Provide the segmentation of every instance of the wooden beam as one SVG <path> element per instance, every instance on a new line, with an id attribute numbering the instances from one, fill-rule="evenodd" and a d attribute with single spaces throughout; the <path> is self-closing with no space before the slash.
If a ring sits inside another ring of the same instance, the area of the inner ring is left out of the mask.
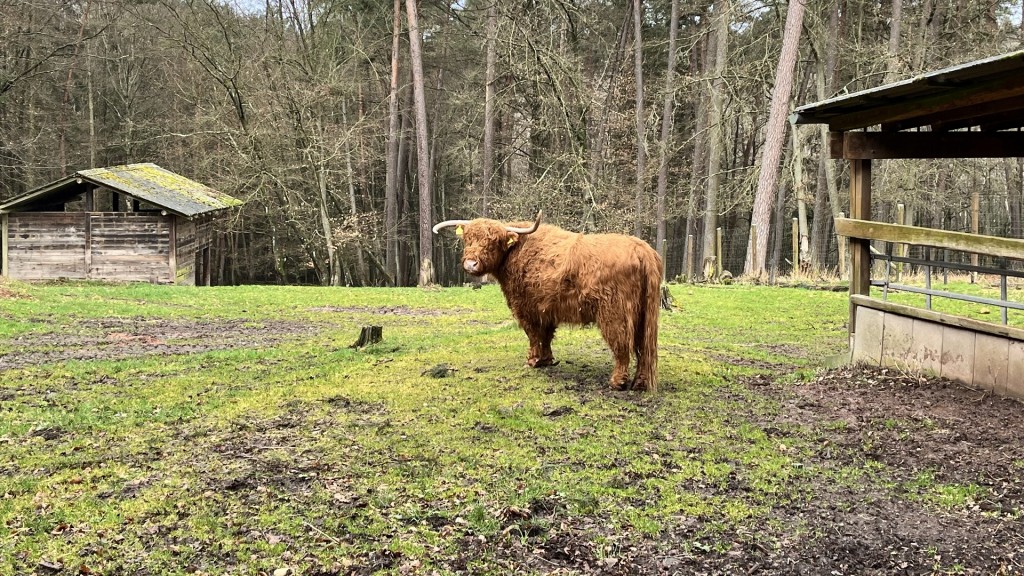
<path id="1" fill-rule="evenodd" d="M 850 213 L 852 218 L 868 220 L 871 218 L 871 174 L 872 168 L 870 159 L 859 159 L 851 161 Z M 851 296 L 859 294 L 866 295 L 870 293 L 870 240 L 851 236 L 850 243 L 851 260 L 850 283 L 849 288 Z M 856 305 L 851 298 L 850 307 L 849 330 L 851 335 L 856 332 Z"/>
<path id="2" fill-rule="evenodd" d="M 898 131 L 927 126 L 932 126 L 934 130 L 939 131 L 976 126 L 984 119 L 1024 110 L 1024 94 L 1002 100 L 959 107 L 930 114 L 923 115 L 896 122 L 882 124 L 882 131 Z"/>
<path id="3" fill-rule="evenodd" d="M 963 232 L 956 232 L 855 219 L 839 218 L 835 220 L 836 233 L 851 238 L 895 242 L 955 250 L 1009 258 L 1024 259 L 1024 240 L 972 234 Z"/>
<path id="4" fill-rule="evenodd" d="M 935 93 L 925 96 L 896 101 L 888 105 L 884 104 L 860 111 L 843 114 L 829 120 L 829 129 L 840 131 L 862 128 L 884 123 L 892 123 L 962 107 L 988 103 L 1024 95 L 1024 84 L 1017 74 L 998 76 L 992 80 L 971 83 L 965 86 L 954 86 L 943 90 L 940 82 Z"/>
<path id="5" fill-rule="evenodd" d="M 1024 132 L 832 132 L 829 139 L 830 157 L 852 160 L 885 159 L 983 158 L 1013 158 L 1024 157 Z"/>
<path id="6" fill-rule="evenodd" d="M 856 305 L 905 316 L 978 332 L 1011 338 L 1017 340 L 1024 341 L 1024 329 L 957 316 L 940 313 L 933 310 L 928 310 L 881 300 L 862 295 L 855 295 L 850 298 Z"/>

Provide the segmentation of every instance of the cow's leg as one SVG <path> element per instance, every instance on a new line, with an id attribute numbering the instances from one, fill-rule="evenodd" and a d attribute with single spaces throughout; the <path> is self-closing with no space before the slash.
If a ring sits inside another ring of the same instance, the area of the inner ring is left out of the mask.
<path id="1" fill-rule="evenodd" d="M 633 328 L 631 323 L 624 317 L 617 315 L 609 315 L 598 313 L 598 320 L 599 327 L 603 337 L 611 350 L 615 363 L 610 380 L 611 389 L 620 390 L 630 388 L 629 369 L 633 344 Z"/>
<path id="2" fill-rule="evenodd" d="M 541 333 L 539 366 L 550 366 L 555 365 L 559 362 L 554 361 L 551 345 L 555 332 L 556 327 L 552 325 L 550 326 L 544 326 Z"/>
<path id="3" fill-rule="evenodd" d="M 551 342 L 554 336 L 555 327 L 541 324 L 531 324 L 522 326 L 530 341 L 530 347 L 526 364 L 531 367 L 541 367 L 554 365 L 555 363 L 551 349 Z"/>

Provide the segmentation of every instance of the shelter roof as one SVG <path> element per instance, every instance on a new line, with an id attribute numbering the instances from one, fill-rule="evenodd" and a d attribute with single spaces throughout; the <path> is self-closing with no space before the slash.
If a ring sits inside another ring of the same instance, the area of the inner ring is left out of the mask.
<path id="1" fill-rule="evenodd" d="M 881 131 L 890 132 L 927 127 L 934 132 L 970 129 L 991 132 L 1022 128 L 1024 124 L 1024 49 L 923 74 L 913 78 L 796 108 L 791 120 L 797 124 L 828 124 L 830 130 L 840 132 L 880 126 Z"/>
<path id="2" fill-rule="evenodd" d="M 29 191 L 0 205 L 0 212 L 9 212 L 39 209 L 69 201 L 91 186 L 100 186 L 131 197 L 180 216 L 190 218 L 244 204 L 241 200 L 215 190 L 205 185 L 150 163 L 142 163 L 77 171 L 69 176 Z"/>

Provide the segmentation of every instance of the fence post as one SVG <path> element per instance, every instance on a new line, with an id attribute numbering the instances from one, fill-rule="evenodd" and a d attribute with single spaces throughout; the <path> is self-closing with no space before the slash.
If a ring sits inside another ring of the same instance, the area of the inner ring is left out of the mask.
<path id="1" fill-rule="evenodd" d="M 850 196 L 851 218 L 859 220 L 870 220 L 872 191 L 871 187 L 872 163 L 871 159 L 856 159 L 850 161 Z M 861 238 L 850 238 L 851 264 L 849 288 L 851 295 L 869 295 L 871 266 L 870 251 L 871 245 L 869 240 Z M 856 305 L 851 302 L 850 307 L 849 332 L 851 336 L 856 334 Z"/>
<path id="2" fill-rule="evenodd" d="M 686 282 L 693 282 L 693 264 L 695 248 L 694 245 L 694 235 L 687 235 L 687 255 L 686 278 Z"/>
<path id="3" fill-rule="evenodd" d="M 897 204 L 897 224 L 901 225 L 905 225 L 905 205 L 901 202 Z M 906 257 L 907 245 L 900 242 L 897 246 L 896 254 L 900 257 Z M 896 282 L 901 281 L 903 262 L 896 262 L 896 271 L 895 276 Z"/>
<path id="4" fill-rule="evenodd" d="M 800 271 L 799 264 L 799 223 L 798 218 L 792 218 L 792 261 L 793 271 L 792 275 L 795 277 L 799 276 Z"/>
<path id="5" fill-rule="evenodd" d="M 847 279 L 847 270 L 846 266 L 848 257 L 847 240 L 846 236 L 837 236 L 838 247 L 838 272 L 840 280 Z M 845 218 L 845 212 L 839 212 L 839 218 Z"/>
<path id="6" fill-rule="evenodd" d="M 723 231 L 722 227 L 716 227 L 716 277 L 721 278 L 724 267 L 723 258 L 724 258 L 723 251 Z"/>
<path id="7" fill-rule="evenodd" d="M 668 270 L 667 259 L 667 238 L 663 238 L 660 245 L 657 250 L 662 257 L 662 283 L 666 282 Z"/>
<path id="8" fill-rule="evenodd" d="M 976 187 L 972 193 L 971 224 L 971 232 L 976 235 L 980 234 L 980 190 Z M 980 255 L 973 252 L 970 256 L 970 262 L 972 266 L 980 266 Z M 971 271 L 970 276 L 972 285 L 978 282 L 978 273 L 975 271 Z"/>
<path id="9" fill-rule="evenodd" d="M 750 232 L 750 244 L 748 248 L 749 252 L 748 254 L 751 261 L 751 268 L 760 278 L 760 269 L 757 260 L 757 249 L 756 249 L 758 242 L 757 226 L 752 224 Z"/>

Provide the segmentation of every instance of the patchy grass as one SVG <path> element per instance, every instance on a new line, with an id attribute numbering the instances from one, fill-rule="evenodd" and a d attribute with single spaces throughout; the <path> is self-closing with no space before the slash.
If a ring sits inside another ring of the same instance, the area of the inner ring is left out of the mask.
<path id="1" fill-rule="evenodd" d="M 497 574 L 601 571 L 626 574 L 685 570 L 689 562 L 728 569 L 731 561 L 780 561 L 798 541 L 802 556 L 813 557 L 822 530 L 804 514 L 827 493 L 841 507 L 858 505 L 836 495 L 844 487 L 944 514 L 962 513 L 991 495 L 987 484 L 926 469 L 912 475 L 895 474 L 896 463 L 868 456 L 873 447 L 849 441 L 840 459 L 822 459 L 822 437 L 849 438 L 859 430 L 835 415 L 808 422 L 790 419 L 786 390 L 815 380 L 821 360 L 844 349 L 846 303 L 844 293 L 745 286 L 672 286 L 677 311 L 662 314 L 658 395 L 608 392 L 611 358 L 595 329 L 562 328 L 554 344 L 558 366 L 543 370 L 525 369 L 526 338 L 512 320 L 496 287 L 422 290 L 249 287 L 198 288 L 68 283 L 15 288 L 25 297 L 4 299 L 0 321 L 0 445 L 0 574 L 268 574 L 286 566 L 300 574 L 439 573 Z M 936 428 L 894 416 L 875 425 L 884 437 L 933 433 Z M 350 348 L 362 325 L 383 325 L 384 341 L 359 351 Z M 1020 519 L 1012 504 L 1006 518 Z"/>

